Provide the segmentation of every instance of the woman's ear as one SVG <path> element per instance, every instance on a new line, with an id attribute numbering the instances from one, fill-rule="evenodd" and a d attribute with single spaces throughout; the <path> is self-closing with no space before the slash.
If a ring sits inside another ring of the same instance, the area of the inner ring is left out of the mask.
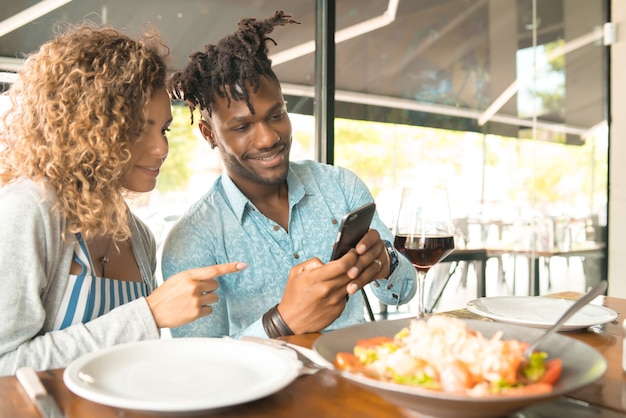
<path id="1" fill-rule="evenodd" d="M 216 146 L 213 130 L 212 129 L 209 123 L 204 120 L 200 120 L 198 124 L 199 129 L 202 135 L 209 144 L 213 150 Z"/>

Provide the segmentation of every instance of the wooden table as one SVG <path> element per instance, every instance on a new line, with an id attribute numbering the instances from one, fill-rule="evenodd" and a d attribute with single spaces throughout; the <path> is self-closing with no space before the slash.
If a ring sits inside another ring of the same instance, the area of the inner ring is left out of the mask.
<path id="1" fill-rule="evenodd" d="M 186 415 L 196 417 L 309 417 L 414 418 L 418 415 L 388 402 L 374 393 L 359 387 L 335 373 L 324 370 L 312 375 L 305 375 L 298 378 L 286 388 L 266 398 L 237 406 Z M 604 305 L 620 313 L 617 321 L 601 326 L 595 326 L 586 331 L 569 332 L 567 335 L 593 346 L 605 357 L 608 363 L 608 369 L 605 375 L 595 383 L 559 399 L 525 409 L 524 416 L 543 417 L 567 416 L 573 418 L 591 417 L 616 418 L 626 416 L 626 378 L 622 371 L 622 342 L 626 334 L 621 325 L 626 316 L 626 299 L 604 297 Z M 63 369 L 39 372 L 44 385 L 56 399 L 68 418 L 100 418 L 113 417 L 140 418 L 174 416 L 186 416 L 183 414 L 162 414 L 118 409 L 90 402 L 75 395 L 66 388 L 62 379 Z M 36 407 L 31 403 L 14 376 L 0 377 L 0 417 L 39 418 Z M 288 341 L 309 348 L 320 334 L 307 334 L 287 338 Z M 475 315 L 464 309 L 440 314 L 464 318 L 477 319 Z M 578 293 L 567 292 L 551 296 L 575 299 L 579 297 Z"/>

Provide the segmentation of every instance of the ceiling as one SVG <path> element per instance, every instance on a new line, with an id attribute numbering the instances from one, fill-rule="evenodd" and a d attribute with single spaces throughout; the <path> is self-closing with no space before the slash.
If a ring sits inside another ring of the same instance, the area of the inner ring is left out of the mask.
<path id="1" fill-rule="evenodd" d="M 519 73 L 518 50 L 532 46 L 533 25 L 532 0 L 342 0 L 336 0 L 336 84 L 337 116 L 479 131 L 506 132 L 513 136 L 533 122 L 519 110 L 517 93 Z M 0 28 L 28 8 L 49 5 L 54 9 L 0 36 L 0 71 L 16 71 L 25 55 L 34 51 L 44 42 L 52 38 L 64 22 L 105 22 L 136 35 L 147 22 L 155 24 L 171 49 L 171 67 L 176 70 L 184 65 L 189 54 L 235 30 L 237 20 L 242 17 L 265 17 L 280 9 L 291 14 L 302 24 L 275 28 L 271 36 L 278 44 L 270 49 L 276 72 L 292 105 L 304 112 L 311 112 L 315 81 L 315 2 L 286 0 L 72 0 L 5 0 L 0 13 Z M 594 2 L 601 12 L 584 14 L 587 21 L 571 36 L 566 33 L 573 0 L 538 1 L 536 42 L 540 44 L 562 39 L 578 39 L 585 34 L 589 37 L 568 56 L 569 76 L 592 60 L 604 59 L 604 49 L 598 46 L 597 28 L 606 18 L 605 0 L 587 0 L 586 6 Z M 578 89 L 576 107 L 580 108 L 574 121 L 561 111 L 541 113 L 535 122 L 547 129 L 580 137 L 591 128 L 605 119 L 606 94 L 596 86 L 601 82 L 568 85 L 568 101 Z M 602 73 L 592 76 L 605 81 L 606 76 Z"/>

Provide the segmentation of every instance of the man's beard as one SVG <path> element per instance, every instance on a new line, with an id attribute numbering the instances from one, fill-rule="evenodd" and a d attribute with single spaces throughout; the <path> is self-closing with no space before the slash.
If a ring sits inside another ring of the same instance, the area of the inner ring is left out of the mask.
<path id="1" fill-rule="evenodd" d="M 224 160 L 224 165 L 230 169 L 235 174 L 248 180 L 267 186 L 274 186 L 282 184 L 288 176 L 289 162 L 288 154 L 287 152 L 283 170 L 279 174 L 270 178 L 261 176 L 247 167 L 241 164 L 241 162 L 236 158 L 222 150 L 222 157 Z"/>

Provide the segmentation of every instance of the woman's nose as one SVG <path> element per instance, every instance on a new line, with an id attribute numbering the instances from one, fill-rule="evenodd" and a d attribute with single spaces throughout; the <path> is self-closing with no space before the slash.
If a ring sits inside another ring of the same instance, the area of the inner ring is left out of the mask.
<path id="1" fill-rule="evenodd" d="M 165 135 L 159 135 L 151 141 L 151 153 L 158 156 L 164 160 L 167 156 L 169 151 L 169 144 L 167 139 Z"/>

